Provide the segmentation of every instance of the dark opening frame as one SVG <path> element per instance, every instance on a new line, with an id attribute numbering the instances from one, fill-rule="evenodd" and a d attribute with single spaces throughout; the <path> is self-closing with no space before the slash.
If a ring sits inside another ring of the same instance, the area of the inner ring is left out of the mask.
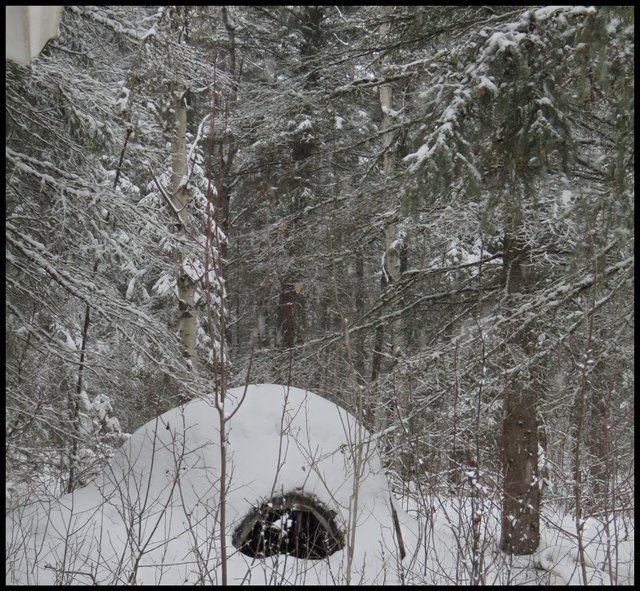
<path id="1" fill-rule="evenodd" d="M 297 558 L 316 560 L 323 559 L 342 549 L 346 543 L 344 533 L 335 522 L 336 512 L 330 509 L 314 495 L 297 490 L 273 497 L 253 508 L 235 529 L 232 538 L 233 545 L 242 553 L 253 558 L 263 558 L 280 554 L 290 555 Z"/>

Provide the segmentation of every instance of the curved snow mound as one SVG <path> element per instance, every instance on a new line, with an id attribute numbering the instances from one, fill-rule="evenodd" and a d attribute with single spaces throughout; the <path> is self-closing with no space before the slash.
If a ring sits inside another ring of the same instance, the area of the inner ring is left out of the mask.
<path id="1" fill-rule="evenodd" d="M 402 543 L 409 553 L 414 542 L 411 519 L 393 506 L 388 484 L 369 434 L 350 413 L 308 391 L 279 385 L 254 385 L 228 390 L 225 400 L 226 434 L 221 448 L 220 414 L 212 399 L 200 399 L 169 411 L 137 430 L 96 480 L 88 486 L 54 501 L 16 510 L 7 517 L 7 584 L 218 584 L 222 582 L 221 537 L 225 543 L 227 576 L 229 584 L 390 584 L 398 581 Z M 225 535 L 220 535 L 223 464 L 225 469 Z M 394 510 L 400 525 L 394 528 Z"/>

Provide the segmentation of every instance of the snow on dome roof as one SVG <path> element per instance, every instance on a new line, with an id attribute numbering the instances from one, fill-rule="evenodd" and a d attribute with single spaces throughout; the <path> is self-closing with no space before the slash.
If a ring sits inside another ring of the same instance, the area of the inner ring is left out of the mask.
<path id="1" fill-rule="evenodd" d="M 6 39 L 5 43 L 6 59 L 26 65 L 38 56 L 48 41 L 57 35 L 58 27 L 62 17 L 64 6 L 6 6 Z"/>
<path id="2" fill-rule="evenodd" d="M 335 584 L 351 582 L 389 583 L 395 580 L 394 570 L 400 558 L 388 484 L 378 456 L 366 430 L 347 411 L 309 391 L 278 385 L 249 385 L 243 402 L 244 387 L 228 390 L 225 405 L 226 417 L 234 413 L 227 426 L 227 528 L 228 582 L 232 584 Z M 7 517 L 7 583 L 51 584 L 55 582 L 85 584 L 214 584 L 220 582 L 218 518 L 220 483 L 219 415 L 211 399 L 199 399 L 165 413 L 137 430 L 95 482 L 50 504 L 40 503 L 26 510 L 16 510 Z M 411 520 L 399 510 L 405 540 L 411 533 Z M 269 528 L 280 528 L 275 543 L 263 533 L 266 521 Z M 301 522 L 305 524 L 304 534 L 299 534 Z"/>

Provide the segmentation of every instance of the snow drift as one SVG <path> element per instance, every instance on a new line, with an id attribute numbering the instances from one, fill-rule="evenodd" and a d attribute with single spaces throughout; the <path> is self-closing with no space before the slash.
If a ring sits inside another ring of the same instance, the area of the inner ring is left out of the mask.
<path id="1" fill-rule="evenodd" d="M 227 455 L 226 547 L 229 584 L 324 584 L 395 583 L 401 566 L 400 539 L 410 551 L 414 533 L 410 517 L 397 509 L 400 527 L 394 527 L 393 502 L 380 460 L 366 430 L 348 412 L 308 391 L 277 385 L 254 385 L 244 388 L 229 389 L 225 404 L 226 417 L 237 410 L 228 424 Z M 219 416 L 212 400 L 199 399 L 167 412 L 136 431 L 93 484 L 51 502 L 38 501 L 7 516 L 7 584 L 219 584 L 221 572 L 219 522 L 220 475 Z"/>

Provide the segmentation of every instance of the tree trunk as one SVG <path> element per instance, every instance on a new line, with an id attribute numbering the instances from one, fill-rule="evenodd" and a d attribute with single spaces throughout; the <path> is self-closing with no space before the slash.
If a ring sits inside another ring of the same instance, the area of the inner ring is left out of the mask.
<path id="1" fill-rule="evenodd" d="M 187 118 L 186 107 L 182 93 L 178 92 L 175 97 L 176 127 L 172 151 L 172 194 L 175 208 L 180 220 L 179 234 L 181 238 L 187 237 L 189 195 L 186 187 L 187 165 L 187 151 L 186 134 Z M 173 256 L 179 266 L 177 283 L 178 289 L 179 311 L 179 337 L 183 346 L 183 355 L 187 363 L 195 367 L 197 352 L 197 314 L 195 306 L 196 284 L 186 271 L 191 262 L 184 252 L 184 246 L 180 246 L 174 251 Z"/>
<path id="2" fill-rule="evenodd" d="M 502 513 L 501 550 L 511 554 L 524 555 L 533 553 L 538 547 L 540 539 L 540 519 L 541 483 L 538 467 L 538 430 L 537 411 L 540 383 L 535 371 L 516 370 L 508 379 L 505 385 L 503 411 L 502 453 L 503 465 L 503 504 Z M 504 277 L 508 294 L 525 292 L 530 280 L 527 248 L 524 242 L 507 232 L 504 241 Z M 519 330 L 512 341 L 510 353 L 524 363 L 535 351 L 536 336 L 531 329 Z"/>
<path id="3" fill-rule="evenodd" d="M 277 312 L 282 348 L 291 349 L 296 342 L 301 342 L 305 333 L 305 298 L 303 294 L 304 284 L 304 266 L 301 261 L 307 250 L 303 237 L 293 227 L 289 228 L 285 220 L 277 230 L 284 242 L 284 251 L 290 263 L 280 278 L 280 295 Z M 290 144 L 291 152 L 292 171 L 286 182 L 287 191 L 291 199 L 290 213 L 300 213 L 307 205 L 304 189 L 309 183 L 308 179 L 314 175 L 309 170 L 317 161 L 314 153 L 318 145 L 316 140 L 301 135 L 294 138 Z M 310 90 L 315 90 L 318 82 L 312 63 L 321 45 L 322 33 L 321 25 L 324 17 L 324 7 L 303 7 L 300 16 L 299 33 L 302 40 L 300 48 L 300 67 L 305 76 L 303 87 Z M 303 102 L 298 113 L 311 117 L 314 115 Z"/>
<path id="4" fill-rule="evenodd" d="M 296 294 L 294 284 L 286 280 L 282 285 L 278 313 L 279 311 L 279 321 L 280 327 L 282 348 L 289 349 L 294 346 L 296 333 L 295 312 Z"/>
<path id="5" fill-rule="evenodd" d="M 503 471 L 504 479 L 501 550 L 508 553 L 521 555 L 534 553 L 540 542 L 539 520 L 541 493 L 538 472 L 538 426 L 536 418 L 536 403 L 537 393 L 535 387 L 528 387 L 517 381 L 506 386 L 503 429 Z"/>
<path id="6" fill-rule="evenodd" d="M 406 250 L 403 240 L 403 234 L 398 231 L 395 214 L 388 217 L 385 229 L 385 252 L 383 261 L 382 278 L 381 286 L 383 291 L 391 285 L 397 284 L 406 265 Z M 393 128 L 394 123 L 393 94 L 393 88 L 391 83 L 380 85 L 379 92 L 380 109 L 382 113 L 381 126 L 383 144 L 382 167 L 382 176 L 383 182 L 388 183 L 396 168 L 397 155 L 394 143 L 395 139 Z M 381 401 L 377 424 L 377 428 L 382 431 L 388 426 L 392 419 L 394 409 L 398 403 L 404 408 L 406 400 L 398 401 L 395 392 L 387 392 Z M 372 379 L 374 396 L 379 396 L 376 392 L 376 382 L 379 376 L 383 349 L 385 325 L 380 324 L 376 327 Z M 400 354 L 400 340 L 402 328 L 402 319 L 397 319 L 388 327 L 391 344 L 391 355 L 394 365 L 397 358 Z M 390 21 L 385 21 L 380 28 L 380 37 L 384 44 L 390 32 Z M 405 389 L 400 388 L 400 393 Z"/>
<path id="7" fill-rule="evenodd" d="M 585 464 L 587 491 L 583 498 L 583 508 L 586 516 L 601 510 L 605 503 L 609 488 L 607 465 L 610 461 L 607 440 L 607 434 L 609 427 L 607 401 L 607 387 L 604 362 L 601 358 L 594 365 L 589 374 L 585 414 L 586 412 L 588 426 L 584 434 L 584 447 L 588 454 L 588 458 Z M 598 357 L 595 351 L 591 354 L 594 359 Z M 591 350 L 598 348 L 592 345 Z"/>
<path id="8" fill-rule="evenodd" d="M 365 309 L 364 286 L 364 258 L 362 250 L 358 249 L 355 253 L 355 283 L 353 299 L 354 303 L 354 308 L 357 313 Z M 353 337 L 354 345 L 354 366 L 358 379 L 358 383 L 362 386 L 366 385 L 365 370 L 365 362 L 366 358 L 365 347 L 365 343 L 362 334 L 358 333 Z"/>

